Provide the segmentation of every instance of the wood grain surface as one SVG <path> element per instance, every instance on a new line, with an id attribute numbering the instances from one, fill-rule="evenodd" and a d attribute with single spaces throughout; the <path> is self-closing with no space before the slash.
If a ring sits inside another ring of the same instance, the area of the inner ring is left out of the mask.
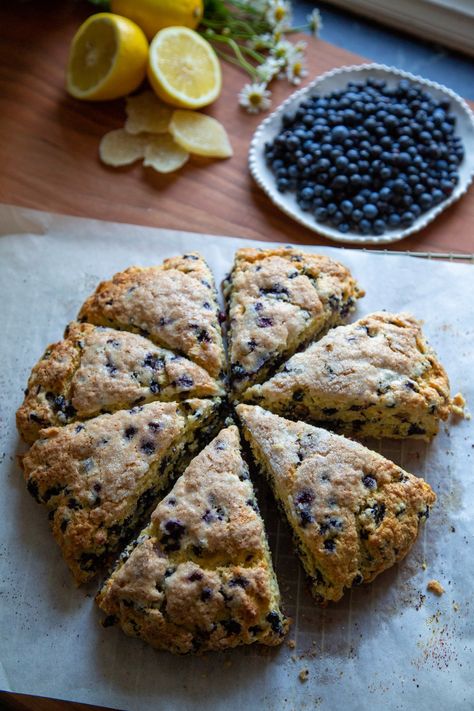
<path id="1" fill-rule="evenodd" d="M 322 237 L 300 226 L 277 210 L 251 179 L 247 167 L 247 154 L 250 138 L 262 117 L 252 117 L 237 107 L 236 95 L 246 79 L 237 68 L 224 66 L 224 88 L 221 96 L 209 112 L 225 124 L 236 152 L 232 160 L 217 162 L 195 159 L 173 176 L 161 176 L 138 165 L 125 169 L 115 170 L 106 168 L 98 161 L 98 143 L 104 133 L 124 123 L 124 101 L 90 104 L 72 100 L 64 91 L 64 70 L 70 41 L 78 24 L 91 12 L 88 3 L 63 0 L 22 3 L 17 1 L 2 0 L 0 11 L 0 163 L 2 170 L 0 181 L 0 202 L 80 216 L 160 227 L 297 243 L 332 244 Z M 474 252 L 474 190 L 421 233 L 394 245 L 391 249 Z M 309 39 L 307 52 L 309 69 L 308 81 L 316 75 L 334 67 L 361 62 L 362 58 L 323 42 Z M 98 708 L 22 695 L 0 693 L 0 708 L 10 711 L 75 711 Z M 274 89 L 274 106 L 294 90 L 283 80 Z"/>
<path id="2" fill-rule="evenodd" d="M 161 227 L 296 243 L 331 244 L 328 240 L 299 225 L 279 211 L 253 182 L 247 168 L 247 154 L 250 139 L 262 116 L 250 116 L 237 105 L 237 93 L 247 79 L 236 67 L 224 66 L 224 88 L 221 96 L 209 112 L 225 124 L 235 149 L 235 156 L 226 162 L 193 158 L 181 171 L 164 177 L 138 164 L 117 170 L 103 166 L 98 160 L 98 143 L 103 134 L 124 124 L 124 101 L 90 104 L 72 99 L 64 92 L 64 70 L 70 41 L 78 25 L 91 11 L 86 2 L 61 1 L 25 2 L 2 0 L 0 11 L 0 164 L 3 168 L 0 183 L 0 201 L 29 207 L 87 217 Z M 472 188 L 468 194 L 423 231 L 389 247 L 396 250 L 418 250 L 474 252 L 474 192 Z M 362 58 L 323 42 L 308 38 L 308 79 L 337 66 L 361 62 Z M 295 90 L 287 82 L 278 81 L 274 91 L 274 107 Z"/>

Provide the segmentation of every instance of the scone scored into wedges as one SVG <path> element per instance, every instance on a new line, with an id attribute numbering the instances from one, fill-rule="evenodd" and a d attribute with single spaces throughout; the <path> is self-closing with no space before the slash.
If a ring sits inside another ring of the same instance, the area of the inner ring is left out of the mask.
<path id="1" fill-rule="evenodd" d="M 151 522 L 121 556 L 114 571 L 97 596 L 97 602 L 107 616 L 105 624 L 118 622 L 128 635 L 137 636 L 157 648 L 179 653 L 219 650 L 255 642 L 271 645 L 280 644 L 289 626 L 280 608 L 280 596 L 263 525 L 246 465 L 241 456 L 238 430 L 234 425 L 222 431 L 191 463 L 170 492 L 158 505 L 152 515 Z"/>
<path id="2" fill-rule="evenodd" d="M 325 256 L 305 253 L 292 248 L 285 247 L 276 249 L 262 250 L 247 248 L 237 251 L 233 268 L 223 287 L 228 309 L 229 329 L 229 354 L 233 387 L 236 392 L 241 392 L 252 384 L 264 381 L 273 370 L 298 349 L 310 341 L 321 337 L 329 328 L 341 323 L 350 312 L 354 310 L 356 299 L 364 295 L 348 270 L 341 264 Z"/>
<path id="3" fill-rule="evenodd" d="M 291 422 L 256 406 L 240 405 L 236 408 L 255 459 L 268 479 L 290 525 L 301 561 L 309 578 L 313 595 L 319 602 L 338 601 L 347 588 L 372 581 L 376 576 L 405 557 L 415 541 L 421 522 L 427 518 L 437 497 L 425 481 L 406 472 L 387 459 L 355 442 L 302 422 Z"/>
<path id="4" fill-rule="evenodd" d="M 111 412 L 152 401 L 169 401 L 197 398 L 215 397 L 224 394 L 222 383 L 211 377 L 206 370 L 184 357 L 157 346 L 147 339 L 136 334 L 85 323 L 70 323 L 66 330 L 64 340 L 48 346 L 43 356 L 33 369 L 29 379 L 25 399 L 17 414 L 17 426 L 24 440 L 31 443 L 37 438 L 41 429 L 52 426 L 60 426 L 76 420 L 83 420 L 105 412 Z"/>
<path id="5" fill-rule="evenodd" d="M 48 508 L 52 530 L 70 570 L 78 583 L 88 582 L 131 535 L 167 485 L 179 466 L 185 466 L 202 441 L 208 442 L 218 424 L 220 400 L 194 400 L 178 403 L 152 403 L 58 428 L 54 427 L 41 431 L 40 436 L 21 461 L 29 492 Z"/>
<path id="6" fill-rule="evenodd" d="M 185 356 L 207 370 L 213 378 L 225 378 L 225 359 L 214 278 L 204 259 L 198 253 L 190 253 L 165 260 L 161 266 L 143 268 L 133 267 L 117 274 L 109 281 L 102 282 L 81 308 L 78 319 L 85 322 L 139 333 L 159 345 Z"/>
<path id="7" fill-rule="evenodd" d="M 446 420 L 450 411 L 450 395 L 448 378 L 435 353 L 425 340 L 419 322 L 409 315 L 380 312 L 371 314 L 351 324 L 333 329 L 321 340 L 289 359 L 279 372 L 265 383 L 251 387 L 244 394 L 245 401 L 254 402 L 278 414 L 315 423 L 326 423 L 339 432 L 364 436 L 401 438 L 410 437 L 429 440 L 438 432 L 440 420 Z"/>

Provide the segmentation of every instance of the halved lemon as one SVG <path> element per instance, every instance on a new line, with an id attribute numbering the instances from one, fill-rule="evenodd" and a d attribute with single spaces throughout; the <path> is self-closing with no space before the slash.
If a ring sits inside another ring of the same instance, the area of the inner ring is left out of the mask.
<path id="1" fill-rule="evenodd" d="M 203 107 L 213 102 L 220 94 L 222 83 L 221 67 L 216 54 L 210 44 L 197 33 L 190 29 L 181 26 L 166 28 L 157 33 L 150 46 L 148 69 L 148 78 L 155 93 L 164 101 L 176 107 L 193 109 Z"/>
<path id="2" fill-rule="evenodd" d="M 148 55 L 148 42 L 142 30 L 132 20 L 110 13 L 99 13 L 89 17 L 79 28 L 72 42 L 68 61 L 66 85 L 68 93 L 76 98 L 92 101 L 108 100 L 124 96 L 135 90 L 145 78 Z"/>

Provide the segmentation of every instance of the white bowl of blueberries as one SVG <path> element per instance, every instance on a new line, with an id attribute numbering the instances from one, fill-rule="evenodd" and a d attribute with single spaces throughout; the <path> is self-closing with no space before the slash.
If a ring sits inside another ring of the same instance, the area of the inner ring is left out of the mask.
<path id="1" fill-rule="evenodd" d="M 260 124 L 252 139 L 249 155 L 249 166 L 254 179 L 280 209 L 307 227 L 333 240 L 361 244 L 381 244 L 397 241 L 421 229 L 466 192 L 474 176 L 474 116 L 464 100 L 446 87 L 391 67 L 375 64 L 367 64 L 337 69 L 320 76 L 308 86 L 296 92 Z"/>

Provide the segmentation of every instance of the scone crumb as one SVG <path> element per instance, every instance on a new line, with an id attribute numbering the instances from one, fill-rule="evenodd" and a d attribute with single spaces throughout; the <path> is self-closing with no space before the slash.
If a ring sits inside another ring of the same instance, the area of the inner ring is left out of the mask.
<path id="1" fill-rule="evenodd" d="M 454 612 L 458 612 L 459 611 L 459 607 L 458 603 L 454 602 L 453 601 L 453 606 L 452 604 L 453 610 Z"/>
<path id="2" fill-rule="evenodd" d="M 309 671 L 306 667 L 305 669 L 301 670 L 298 676 L 301 682 L 306 682 L 308 679 L 309 675 Z"/>
<path id="3" fill-rule="evenodd" d="M 466 410 L 467 405 L 466 401 L 462 393 L 458 392 L 452 399 L 451 404 L 451 410 L 453 414 L 459 417 L 469 420 L 471 419 L 471 414 Z"/>
<path id="4" fill-rule="evenodd" d="M 423 570 L 426 570 L 427 568 L 427 564 L 425 560 L 424 559 L 421 566 Z"/>
<path id="5" fill-rule="evenodd" d="M 442 586 L 439 581 L 438 581 L 434 579 L 428 582 L 427 587 L 427 591 L 432 592 L 438 596 L 440 596 L 445 592 L 443 587 Z"/>
<path id="6" fill-rule="evenodd" d="M 293 649 L 295 649 L 296 645 L 296 644 L 295 640 L 288 640 L 287 644 L 288 648 Z"/>

